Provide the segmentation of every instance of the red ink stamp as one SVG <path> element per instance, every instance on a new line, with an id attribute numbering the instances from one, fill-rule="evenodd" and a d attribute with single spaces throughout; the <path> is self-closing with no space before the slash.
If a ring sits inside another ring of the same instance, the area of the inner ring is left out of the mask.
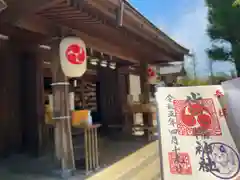
<path id="1" fill-rule="evenodd" d="M 185 175 L 191 175 L 192 173 L 192 168 L 190 158 L 188 153 L 178 152 L 180 153 L 173 152 L 169 152 L 168 155 L 169 162 L 170 168 L 170 173 L 174 174 Z"/>
<path id="2" fill-rule="evenodd" d="M 195 99 L 193 100 L 189 97 L 187 101 L 185 100 L 174 100 L 174 107 L 176 115 L 178 134 L 184 136 L 193 136 L 202 135 L 203 132 L 208 134 L 210 136 L 221 136 L 222 134 L 219 122 L 218 116 L 218 112 L 216 112 L 215 106 L 212 98 L 208 98 L 202 99 L 204 98 Z"/>
<path id="3" fill-rule="evenodd" d="M 219 109 L 219 116 L 221 117 L 225 117 L 226 119 L 227 115 L 227 109 L 225 108 L 221 108 L 223 109 Z"/>

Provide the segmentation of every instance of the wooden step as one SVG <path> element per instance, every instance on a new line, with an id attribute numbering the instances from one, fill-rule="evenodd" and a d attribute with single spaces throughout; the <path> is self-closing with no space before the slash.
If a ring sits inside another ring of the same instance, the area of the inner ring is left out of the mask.
<path id="1" fill-rule="evenodd" d="M 158 157 L 153 161 L 153 162 L 146 166 L 137 173 L 133 178 L 129 179 L 130 180 L 153 180 L 160 179 L 160 161 Z"/>
<path id="2" fill-rule="evenodd" d="M 122 180 L 122 178 L 127 176 L 128 174 L 131 175 L 132 178 L 133 176 L 132 172 L 135 171 L 133 172 L 139 173 L 140 169 L 138 168 L 144 168 L 146 167 L 141 167 L 145 161 L 146 161 L 154 156 L 156 156 L 154 158 L 156 159 L 158 152 L 158 142 L 156 141 L 147 145 L 130 155 L 117 162 L 111 166 L 104 169 L 100 172 L 87 179 L 88 180 L 96 180 L 109 179 L 110 176 L 111 178 L 111 180 Z M 159 165 L 155 168 L 159 169 Z"/>

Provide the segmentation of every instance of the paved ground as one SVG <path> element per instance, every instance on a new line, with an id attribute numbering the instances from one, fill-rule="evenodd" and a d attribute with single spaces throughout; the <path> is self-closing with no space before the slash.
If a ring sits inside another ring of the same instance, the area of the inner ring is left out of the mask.
<path id="1" fill-rule="evenodd" d="M 0 179 L 3 180 L 60 180 L 63 178 L 58 177 L 53 173 L 56 168 L 54 164 L 54 160 L 53 155 L 49 155 L 38 159 L 35 159 L 21 155 L 16 155 L 12 157 L 1 161 L 0 166 Z M 109 139 L 101 142 L 102 146 L 101 147 L 100 154 L 102 158 L 101 161 L 101 166 L 103 169 L 111 165 L 112 163 L 117 162 L 122 159 L 128 155 L 133 153 L 139 149 L 140 149 L 146 145 L 146 142 L 138 141 L 134 140 L 124 141 L 114 139 L 110 140 Z M 150 157 L 147 161 L 142 164 L 141 167 L 130 172 L 126 175 L 134 179 L 134 174 L 139 174 L 138 177 L 141 177 L 142 172 L 140 170 L 146 167 L 144 171 L 148 171 L 158 164 L 154 159 L 158 159 L 155 157 Z M 67 180 L 83 180 L 87 178 L 82 171 L 77 171 L 75 177 L 70 178 Z M 157 151 L 157 148 L 153 148 L 148 151 Z M 141 180 L 140 178 L 135 180 Z M 126 180 L 130 180 L 129 178 Z M 126 179 L 122 179 L 120 180 L 124 180 Z M 135 162 L 135 160 L 132 161 Z"/>

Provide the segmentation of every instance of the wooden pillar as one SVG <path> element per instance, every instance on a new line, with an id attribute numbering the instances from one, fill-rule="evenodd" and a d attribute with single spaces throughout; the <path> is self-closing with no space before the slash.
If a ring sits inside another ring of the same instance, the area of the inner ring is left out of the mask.
<path id="1" fill-rule="evenodd" d="M 56 153 L 57 157 L 61 162 L 61 166 L 63 175 L 68 175 L 64 173 L 72 172 L 75 168 L 75 163 L 74 159 L 71 127 L 70 109 L 69 104 L 69 83 L 68 79 L 64 74 L 61 68 L 60 62 L 59 51 L 59 41 L 55 41 L 52 45 L 52 72 L 53 82 L 52 86 L 53 90 L 53 117 L 56 121 L 55 128 L 55 141 Z"/>
<path id="2" fill-rule="evenodd" d="M 43 53 L 43 51 L 39 49 L 37 45 L 35 45 L 36 49 L 34 50 L 36 57 L 36 75 L 35 79 L 37 83 L 36 88 L 36 99 L 37 105 L 36 103 L 37 108 L 37 112 L 38 130 L 38 134 L 39 138 L 38 145 L 39 146 L 38 153 L 40 156 L 44 154 L 46 151 L 46 147 L 47 145 L 45 137 L 45 131 L 44 129 L 46 125 L 45 122 L 45 118 L 44 99 L 45 101 L 44 94 L 44 59 L 50 57 L 45 56 L 46 50 Z"/>
<path id="3" fill-rule="evenodd" d="M 119 92 L 118 85 L 118 78 L 117 69 L 113 70 L 109 68 L 101 67 L 99 67 L 98 74 L 99 88 L 100 114 L 103 130 L 105 134 L 109 129 L 108 130 L 108 125 L 116 125 L 121 124 L 122 120 L 120 114 L 121 113 L 120 108 L 119 94 L 117 93 Z"/>
<path id="4" fill-rule="evenodd" d="M 13 153 L 18 153 L 21 149 L 22 140 L 21 121 L 21 113 L 20 106 L 21 108 L 20 89 L 20 62 L 18 54 L 18 47 L 14 41 L 6 41 L 0 40 L 0 58 L 1 62 L 0 71 L 1 80 L 0 87 L 0 92 L 1 96 L 0 101 L 0 107 L 1 111 L 0 116 L 0 157 L 11 155 Z"/>
<path id="5" fill-rule="evenodd" d="M 121 120 L 121 124 L 124 125 L 124 121 L 125 115 L 124 109 L 127 104 L 127 97 L 129 89 L 129 75 L 127 74 L 121 73 L 121 72 L 118 68 L 118 92 L 119 102 L 120 106 L 119 111 L 121 119 L 119 120 Z"/>
<path id="6" fill-rule="evenodd" d="M 145 62 L 141 62 L 140 67 L 140 75 L 141 89 L 142 99 L 142 103 L 146 104 L 150 102 L 150 85 L 148 83 L 148 64 Z M 152 126 L 152 114 L 150 113 L 143 113 L 143 120 L 144 126 Z M 144 130 L 144 135 L 147 135 L 148 133 L 148 131 L 146 130 Z"/>
<path id="7" fill-rule="evenodd" d="M 45 119 L 44 112 L 44 76 L 43 63 L 43 59 L 38 58 L 39 56 L 36 59 L 36 69 L 37 71 L 36 76 L 35 78 L 37 83 L 36 86 L 36 109 L 37 109 L 36 113 L 38 124 L 38 135 L 39 139 L 38 143 L 38 155 L 41 155 L 43 151 L 42 152 L 43 147 L 42 140 L 42 126 L 44 122 L 45 124 L 44 117 Z M 39 55 L 38 51 L 37 50 L 36 55 Z"/>

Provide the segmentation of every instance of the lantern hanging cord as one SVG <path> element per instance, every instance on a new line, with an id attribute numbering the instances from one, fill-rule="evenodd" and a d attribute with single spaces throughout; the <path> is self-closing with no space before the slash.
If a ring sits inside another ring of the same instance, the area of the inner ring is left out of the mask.
<path id="1" fill-rule="evenodd" d="M 71 84 L 68 82 L 54 82 L 56 83 L 52 83 L 51 86 L 67 86 Z"/>

